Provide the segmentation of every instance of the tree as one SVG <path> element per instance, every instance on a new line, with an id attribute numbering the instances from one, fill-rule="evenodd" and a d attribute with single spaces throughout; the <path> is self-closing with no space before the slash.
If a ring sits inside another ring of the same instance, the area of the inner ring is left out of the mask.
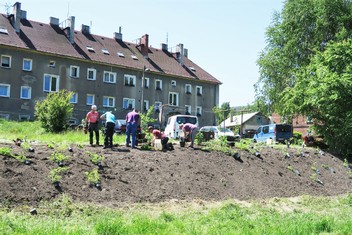
<path id="1" fill-rule="evenodd" d="M 216 125 L 218 125 L 227 118 L 228 118 L 231 110 L 229 102 L 225 102 L 219 107 L 215 106 L 213 109 L 214 114 L 215 112 L 216 120 Z"/>
<path id="2" fill-rule="evenodd" d="M 315 123 L 314 127 L 316 132 L 323 135 L 325 140 L 331 149 L 335 150 L 341 153 L 351 153 L 352 149 L 352 54 L 352 39 L 340 42 L 332 42 L 328 43 L 324 52 L 318 52 L 311 61 L 310 65 L 305 68 L 297 77 L 297 82 L 293 88 L 287 88 L 285 92 L 284 99 L 287 105 L 283 111 L 287 113 L 298 112 L 310 116 Z"/>
<path id="3" fill-rule="evenodd" d="M 310 64 L 311 60 L 317 52 L 325 50 L 327 45 L 330 41 L 341 41 L 351 37 L 352 33 L 352 2 L 349 0 L 286 0 L 283 9 L 281 13 L 277 12 L 274 14 L 272 23 L 268 28 L 266 32 L 267 44 L 266 48 L 262 51 L 257 62 L 259 66 L 260 74 L 259 81 L 255 84 L 256 100 L 267 107 L 262 109 L 282 114 L 283 110 L 286 105 L 284 97 L 287 88 L 293 88 L 300 77 L 298 75 Z"/>
<path id="4" fill-rule="evenodd" d="M 35 115 L 41 123 L 41 125 L 46 131 L 51 132 L 60 132 L 68 128 L 68 119 L 72 117 L 73 106 L 70 102 L 71 96 L 72 98 L 73 93 L 65 90 L 59 90 L 61 91 L 49 93 L 47 97 L 43 100 L 36 103 L 35 108 Z"/>

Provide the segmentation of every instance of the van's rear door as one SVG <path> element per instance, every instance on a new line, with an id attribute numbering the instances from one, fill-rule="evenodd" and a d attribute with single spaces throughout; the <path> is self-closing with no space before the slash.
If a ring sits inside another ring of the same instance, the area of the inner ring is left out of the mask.
<path id="1" fill-rule="evenodd" d="M 285 141 L 283 140 L 288 140 L 293 137 L 292 126 L 293 125 L 285 124 L 277 124 L 276 127 L 276 141 L 281 142 Z"/>

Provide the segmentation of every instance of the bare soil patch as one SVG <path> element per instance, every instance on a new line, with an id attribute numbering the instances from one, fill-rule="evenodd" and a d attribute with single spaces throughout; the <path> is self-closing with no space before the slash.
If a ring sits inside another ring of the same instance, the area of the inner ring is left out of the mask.
<path id="1" fill-rule="evenodd" d="M 322 154 L 314 148 L 304 148 L 305 157 L 299 156 L 300 151 L 295 148 L 287 149 L 291 157 L 285 158 L 283 152 L 270 147 L 264 147 L 260 152 L 260 158 L 246 151 L 239 151 L 241 159 L 237 161 L 234 157 L 218 152 L 208 152 L 198 149 L 182 148 L 175 144 L 175 150 L 166 152 L 156 151 L 143 151 L 139 149 L 131 149 L 124 146 L 116 146 L 112 149 L 105 149 L 87 146 L 82 147 L 72 145 L 73 152 L 66 150 L 64 154 L 72 156 L 63 164 L 70 169 L 62 176 L 59 189 L 54 187 L 49 177 L 50 170 L 59 166 L 49 158 L 55 150 L 45 145 L 33 145 L 35 152 L 24 152 L 31 164 L 27 165 L 13 158 L 0 155 L 0 201 L 12 204 L 27 204 L 34 205 L 43 200 L 49 201 L 56 198 L 64 192 L 77 202 L 92 202 L 108 206 L 116 206 L 122 203 L 149 202 L 164 202 L 172 199 L 183 200 L 190 200 L 199 199 L 209 201 L 215 201 L 233 198 L 241 200 L 260 199 L 278 197 L 292 197 L 302 195 L 327 196 L 350 193 L 352 186 L 352 180 L 349 175 L 350 170 L 343 164 L 343 160 L 329 153 Z M 104 155 L 105 159 L 99 171 L 101 182 L 101 189 L 89 185 L 84 172 L 99 168 L 88 159 L 87 151 Z M 25 151 L 13 143 L 1 143 L 0 147 L 11 147 L 14 153 L 20 153 Z M 322 182 L 317 182 L 315 178 Z"/>

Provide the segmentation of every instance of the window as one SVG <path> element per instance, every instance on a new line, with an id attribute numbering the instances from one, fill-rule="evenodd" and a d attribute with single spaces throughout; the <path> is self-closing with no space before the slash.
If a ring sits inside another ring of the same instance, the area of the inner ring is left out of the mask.
<path id="1" fill-rule="evenodd" d="M 130 75 L 125 74 L 124 77 L 124 85 L 127 86 L 135 86 L 136 84 L 136 76 Z"/>
<path id="2" fill-rule="evenodd" d="M 109 51 L 106 49 L 102 49 L 103 54 L 110 55 Z"/>
<path id="3" fill-rule="evenodd" d="M 149 83 L 150 79 L 147 77 L 145 77 L 144 80 L 144 88 L 149 88 Z"/>
<path id="4" fill-rule="evenodd" d="M 9 35 L 8 34 L 8 32 L 7 28 L 3 27 L 4 26 L 0 26 L 0 33 L 5 34 Z"/>
<path id="5" fill-rule="evenodd" d="M 103 99 L 103 107 L 115 107 L 115 98 L 113 97 L 104 96 Z"/>
<path id="6" fill-rule="evenodd" d="M 135 55 L 131 55 L 132 59 L 134 60 L 138 60 L 138 57 Z"/>
<path id="7" fill-rule="evenodd" d="M 77 66 L 70 66 L 70 77 L 77 78 L 79 77 L 79 67 Z"/>
<path id="8" fill-rule="evenodd" d="M 31 87 L 27 86 L 21 86 L 20 97 L 22 99 L 31 99 Z"/>
<path id="9" fill-rule="evenodd" d="M 95 95 L 91 94 L 87 94 L 86 103 L 88 105 L 93 105 L 95 102 Z"/>
<path id="10" fill-rule="evenodd" d="M 191 66 L 190 66 L 189 69 L 194 72 L 197 70 L 193 67 Z"/>
<path id="11" fill-rule="evenodd" d="M 26 71 L 32 71 L 32 59 L 30 59 L 24 58 L 23 61 L 23 70 Z"/>
<path id="12" fill-rule="evenodd" d="M 192 92 L 192 86 L 190 84 L 186 84 L 185 86 L 185 90 L 186 94 L 191 94 Z"/>
<path id="13" fill-rule="evenodd" d="M 313 124 L 313 121 L 311 116 L 307 116 L 306 119 L 307 124 Z"/>
<path id="14" fill-rule="evenodd" d="M 171 86 L 174 87 L 176 87 L 176 81 L 174 80 L 171 81 Z"/>
<path id="15" fill-rule="evenodd" d="M 87 50 L 91 52 L 95 52 L 94 48 L 91 46 L 86 46 Z"/>
<path id="16" fill-rule="evenodd" d="M 120 57 L 125 57 L 123 53 L 121 52 L 117 52 L 117 55 Z"/>
<path id="17" fill-rule="evenodd" d="M 73 93 L 73 94 L 70 100 L 70 103 L 75 103 L 75 105 L 78 101 L 78 94 L 77 93 Z"/>
<path id="18" fill-rule="evenodd" d="M 148 111 L 149 109 L 149 100 L 144 100 L 143 103 L 143 111 Z"/>
<path id="19" fill-rule="evenodd" d="M 103 81 L 109 83 L 116 83 L 116 73 L 107 71 L 104 71 L 103 77 Z"/>
<path id="20" fill-rule="evenodd" d="M 55 61 L 49 61 L 49 67 L 55 67 L 55 63 L 56 65 Z"/>
<path id="21" fill-rule="evenodd" d="M 0 97 L 10 97 L 10 85 L 8 84 L 0 84 Z"/>
<path id="22" fill-rule="evenodd" d="M 96 80 L 96 69 L 90 68 L 88 68 L 87 71 L 87 80 Z"/>
<path id="23" fill-rule="evenodd" d="M 191 106 L 189 105 L 185 105 L 185 113 L 186 115 L 190 115 L 191 113 Z"/>
<path id="24" fill-rule="evenodd" d="M 7 68 L 11 68 L 11 56 L 3 55 L 1 57 L 1 67 Z"/>
<path id="25" fill-rule="evenodd" d="M 57 92 L 59 89 L 59 76 L 56 75 L 44 74 L 43 90 L 47 92 Z"/>
<path id="26" fill-rule="evenodd" d="M 162 106 L 162 102 L 156 101 L 155 101 L 154 105 L 154 109 L 156 112 L 160 112 Z"/>
<path id="27" fill-rule="evenodd" d="M 265 134 L 269 133 L 269 126 L 264 126 L 263 129 L 263 133 Z"/>
<path id="28" fill-rule="evenodd" d="M 158 79 L 156 79 L 155 82 L 155 89 L 158 90 L 162 90 L 162 80 Z"/>
<path id="29" fill-rule="evenodd" d="M 169 100 L 168 100 L 170 105 L 174 106 L 178 106 L 178 100 L 179 94 L 174 92 L 169 92 Z"/>
<path id="30" fill-rule="evenodd" d="M 197 96 L 201 96 L 202 94 L 202 86 L 198 86 L 196 87 L 197 95 Z"/>
<path id="31" fill-rule="evenodd" d="M 201 116 L 202 114 L 202 107 L 201 106 L 197 106 L 196 109 L 196 114 L 197 116 Z"/>
<path id="32" fill-rule="evenodd" d="M 0 114 L 0 119 L 10 120 L 9 119 L 10 115 L 8 114 Z"/>
<path id="33" fill-rule="evenodd" d="M 30 115 L 19 115 L 19 121 L 29 121 L 30 119 Z"/>
<path id="34" fill-rule="evenodd" d="M 123 108 L 126 109 L 131 110 L 135 108 L 135 99 L 125 98 L 123 98 Z"/>

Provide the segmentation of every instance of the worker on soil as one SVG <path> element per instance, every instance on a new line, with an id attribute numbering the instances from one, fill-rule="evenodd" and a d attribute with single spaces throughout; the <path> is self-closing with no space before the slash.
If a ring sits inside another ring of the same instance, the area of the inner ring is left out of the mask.
<path id="1" fill-rule="evenodd" d="M 96 145 L 99 146 L 99 114 L 97 111 L 97 107 L 96 105 L 92 105 L 91 107 L 91 111 L 87 113 L 86 118 L 86 129 L 88 129 L 89 133 L 89 138 L 90 144 L 93 148 L 94 147 L 93 142 L 93 132 L 95 133 L 96 141 Z"/>
<path id="2" fill-rule="evenodd" d="M 126 116 L 126 147 L 129 147 L 131 142 L 131 147 L 134 148 L 135 148 L 136 142 L 137 126 L 140 125 L 140 116 L 137 109 L 132 110 L 134 111 L 129 112 Z M 131 134 L 132 136 L 132 144 L 131 141 Z"/>
<path id="3" fill-rule="evenodd" d="M 101 119 L 106 120 L 104 134 L 105 132 L 104 145 L 103 149 L 109 148 L 113 148 L 113 137 L 115 128 L 116 120 L 115 116 L 111 111 L 107 111 L 102 115 L 100 117 Z"/>
<path id="4" fill-rule="evenodd" d="M 168 142 L 169 138 L 165 136 L 165 134 L 159 130 L 157 129 L 155 129 L 151 126 L 148 127 L 149 132 L 153 135 L 152 137 L 151 144 L 153 147 L 156 139 L 160 139 L 161 140 L 162 148 L 163 151 L 167 151 L 169 148 L 171 151 L 170 147 L 173 144 L 169 145 Z"/>
<path id="5" fill-rule="evenodd" d="M 186 124 L 182 124 L 178 127 L 183 131 L 184 135 L 184 137 L 186 140 L 189 135 L 191 139 L 191 144 L 188 146 L 192 148 L 194 147 L 194 141 L 197 133 L 199 129 L 198 128 L 196 125 L 189 123 L 184 123 Z"/>

